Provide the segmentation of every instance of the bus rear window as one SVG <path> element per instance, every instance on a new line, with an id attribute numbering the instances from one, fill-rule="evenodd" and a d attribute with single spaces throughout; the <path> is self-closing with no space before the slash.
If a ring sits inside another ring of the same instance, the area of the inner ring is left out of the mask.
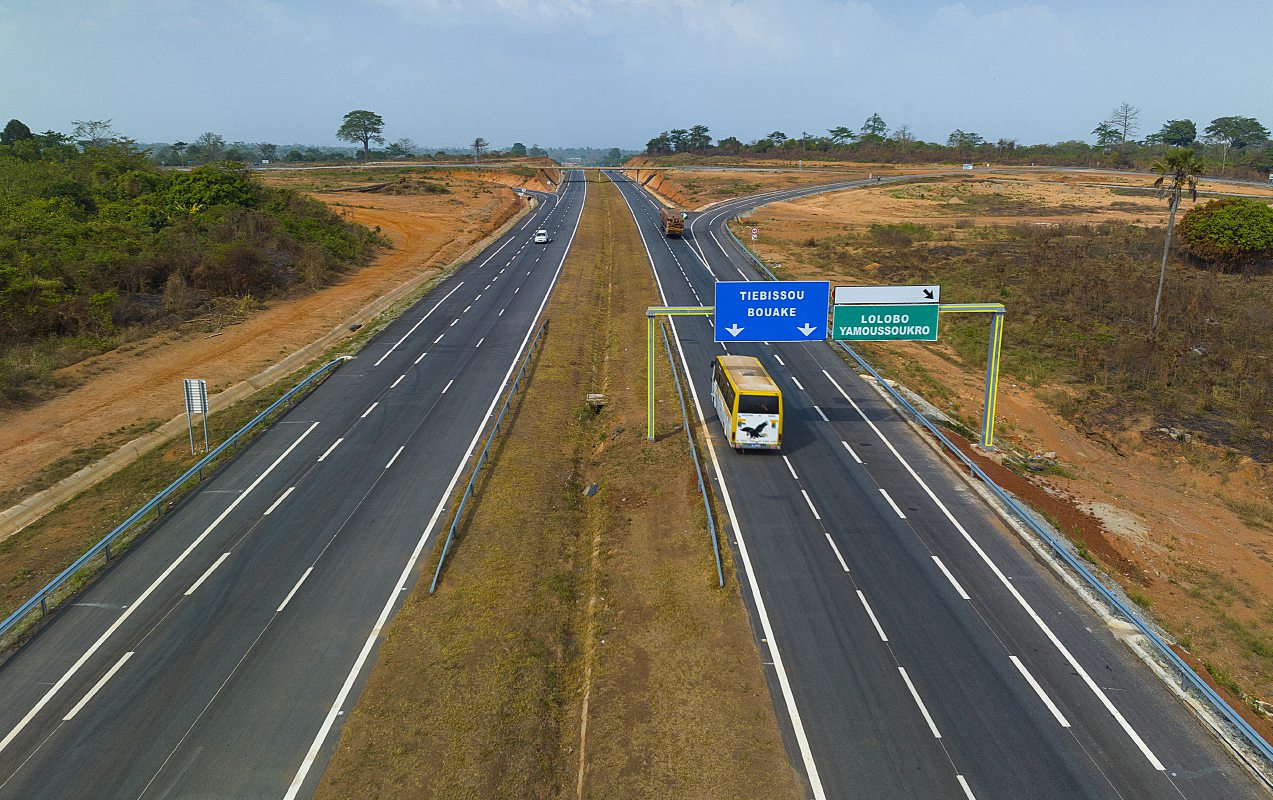
<path id="1" fill-rule="evenodd" d="M 777 414 L 779 409 L 779 398 L 775 396 L 755 395 L 740 395 L 738 402 L 738 414 Z"/>

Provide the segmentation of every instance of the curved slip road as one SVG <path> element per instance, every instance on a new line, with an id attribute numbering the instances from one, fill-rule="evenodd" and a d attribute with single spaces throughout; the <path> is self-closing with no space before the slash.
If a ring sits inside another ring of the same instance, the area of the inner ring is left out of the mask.
<path id="1" fill-rule="evenodd" d="M 710 360 L 722 352 L 705 317 L 674 320 L 674 330 L 701 417 L 708 427 L 714 478 L 731 520 L 731 543 L 790 753 L 816 798 L 1243 798 L 1268 796 L 1085 605 L 1033 558 L 981 501 L 826 344 L 735 344 L 726 352 L 759 357 L 783 389 L 787 416 L 783 452 L 737 454 L 725 446 L 710 400 Z M 666 305 L 711 305 L 714 280 L 758 280 L 756 270 L 722 229 L 728 217 L 755 205 L 827 190 L 828 186 L 785 190 L 727 203 L 690 218 L 685 239 L 663 239 L 658 232 L 656 204 L 636 184 L 612 172 L 634 214 Z M 874 180 L 835 184 L 837 190 L 877 184 Z"/>
<path id="2" fill-rule="evenodd" d="M 277 798 L 310 795 L 335 742 L 339 721 L 355 700 L 380 631 L 416 580 L 416 563 L 434 537 L 447 502 L 547 302 L 578 225 L 587 189 L 576 171 L 556 195 L 535 193 L 543 202 L 528 218 L 442 282 L 187 499 L 0 670 L 0 798 Z M 543 227 L 554 237 L 547 246 L 530 243 L 533 230 Z"/>

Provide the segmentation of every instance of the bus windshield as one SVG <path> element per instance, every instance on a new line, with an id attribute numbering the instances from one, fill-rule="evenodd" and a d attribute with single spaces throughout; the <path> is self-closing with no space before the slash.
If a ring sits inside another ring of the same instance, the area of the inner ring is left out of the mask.
<path id="1" fill-rule="evenodd" d="M 779 398 L 776 396 L 743 394 L 738 397 L 738 414 L 777 414 Z"/>

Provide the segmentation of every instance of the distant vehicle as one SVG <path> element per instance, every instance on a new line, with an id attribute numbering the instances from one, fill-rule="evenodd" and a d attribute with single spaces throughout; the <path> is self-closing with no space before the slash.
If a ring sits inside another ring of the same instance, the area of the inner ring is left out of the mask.
<path id="1" fill-rule="evenodd" d="M 667 209 L 660 209 L 660 228 L 664 236 L 675 236 L 679 237 L 683 235 L 684 225 L 684 218 L 680 212 L 671 211 Z"/>
<path id="2" fill-rule="evenodd" d="M 757 358 L 744 356 L 717 356 L 712 363 L 712 399 L 728 443 L 737 450 L 750 449 L 769 449 L 776 450 L 780 448 L 783 422 L 781 391 Z"/>
<path id="3" fill-rule="evenodd" d="M 550 239 L 548 231 L 545 229 L 538 229 L 534 234 L 533 239 L 534 243 L 548 243 Z"/>

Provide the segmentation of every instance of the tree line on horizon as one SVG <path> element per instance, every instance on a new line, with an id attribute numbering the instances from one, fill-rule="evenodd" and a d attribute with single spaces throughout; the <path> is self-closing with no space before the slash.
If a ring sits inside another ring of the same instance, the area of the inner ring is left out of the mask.
<path id="1" fill-rule="evenodd" d="M 858 130 L 843 125 L 827 129 L 826 135 L 805 132 L 793 137 L 779 129 L 746 143 L 733 135 L 713 141 L 707 124 L 665 131 L 646 142 L 646 156 L 668 156 L 680 154 L 828 160 L 843 158 L 888 162 L 947 161 L 987 161 L 1123 168 L 1146 168 L 1169 148 L 1186 148 L 1217 162 L 1220 173 L 1260 178 L 1273 173 L 1273 146 L 1268 129 L 1255 118 L 1237 115 L 1215 118 L 1199 133 L 1197 124 L 1191 119 L 1170 119 L 1157 131 L 1139 139 L 1141 109 L 1123 102 L 1093 129 L 1094 142 L 1071 140 L 1048 144 L 1024 145 L 1012 138 L 989 139 L 976 132 L 954 129 L 943 142 L 921 141 L 907 124 L 891 129 L 879 113 L 872 113 Z"/>

